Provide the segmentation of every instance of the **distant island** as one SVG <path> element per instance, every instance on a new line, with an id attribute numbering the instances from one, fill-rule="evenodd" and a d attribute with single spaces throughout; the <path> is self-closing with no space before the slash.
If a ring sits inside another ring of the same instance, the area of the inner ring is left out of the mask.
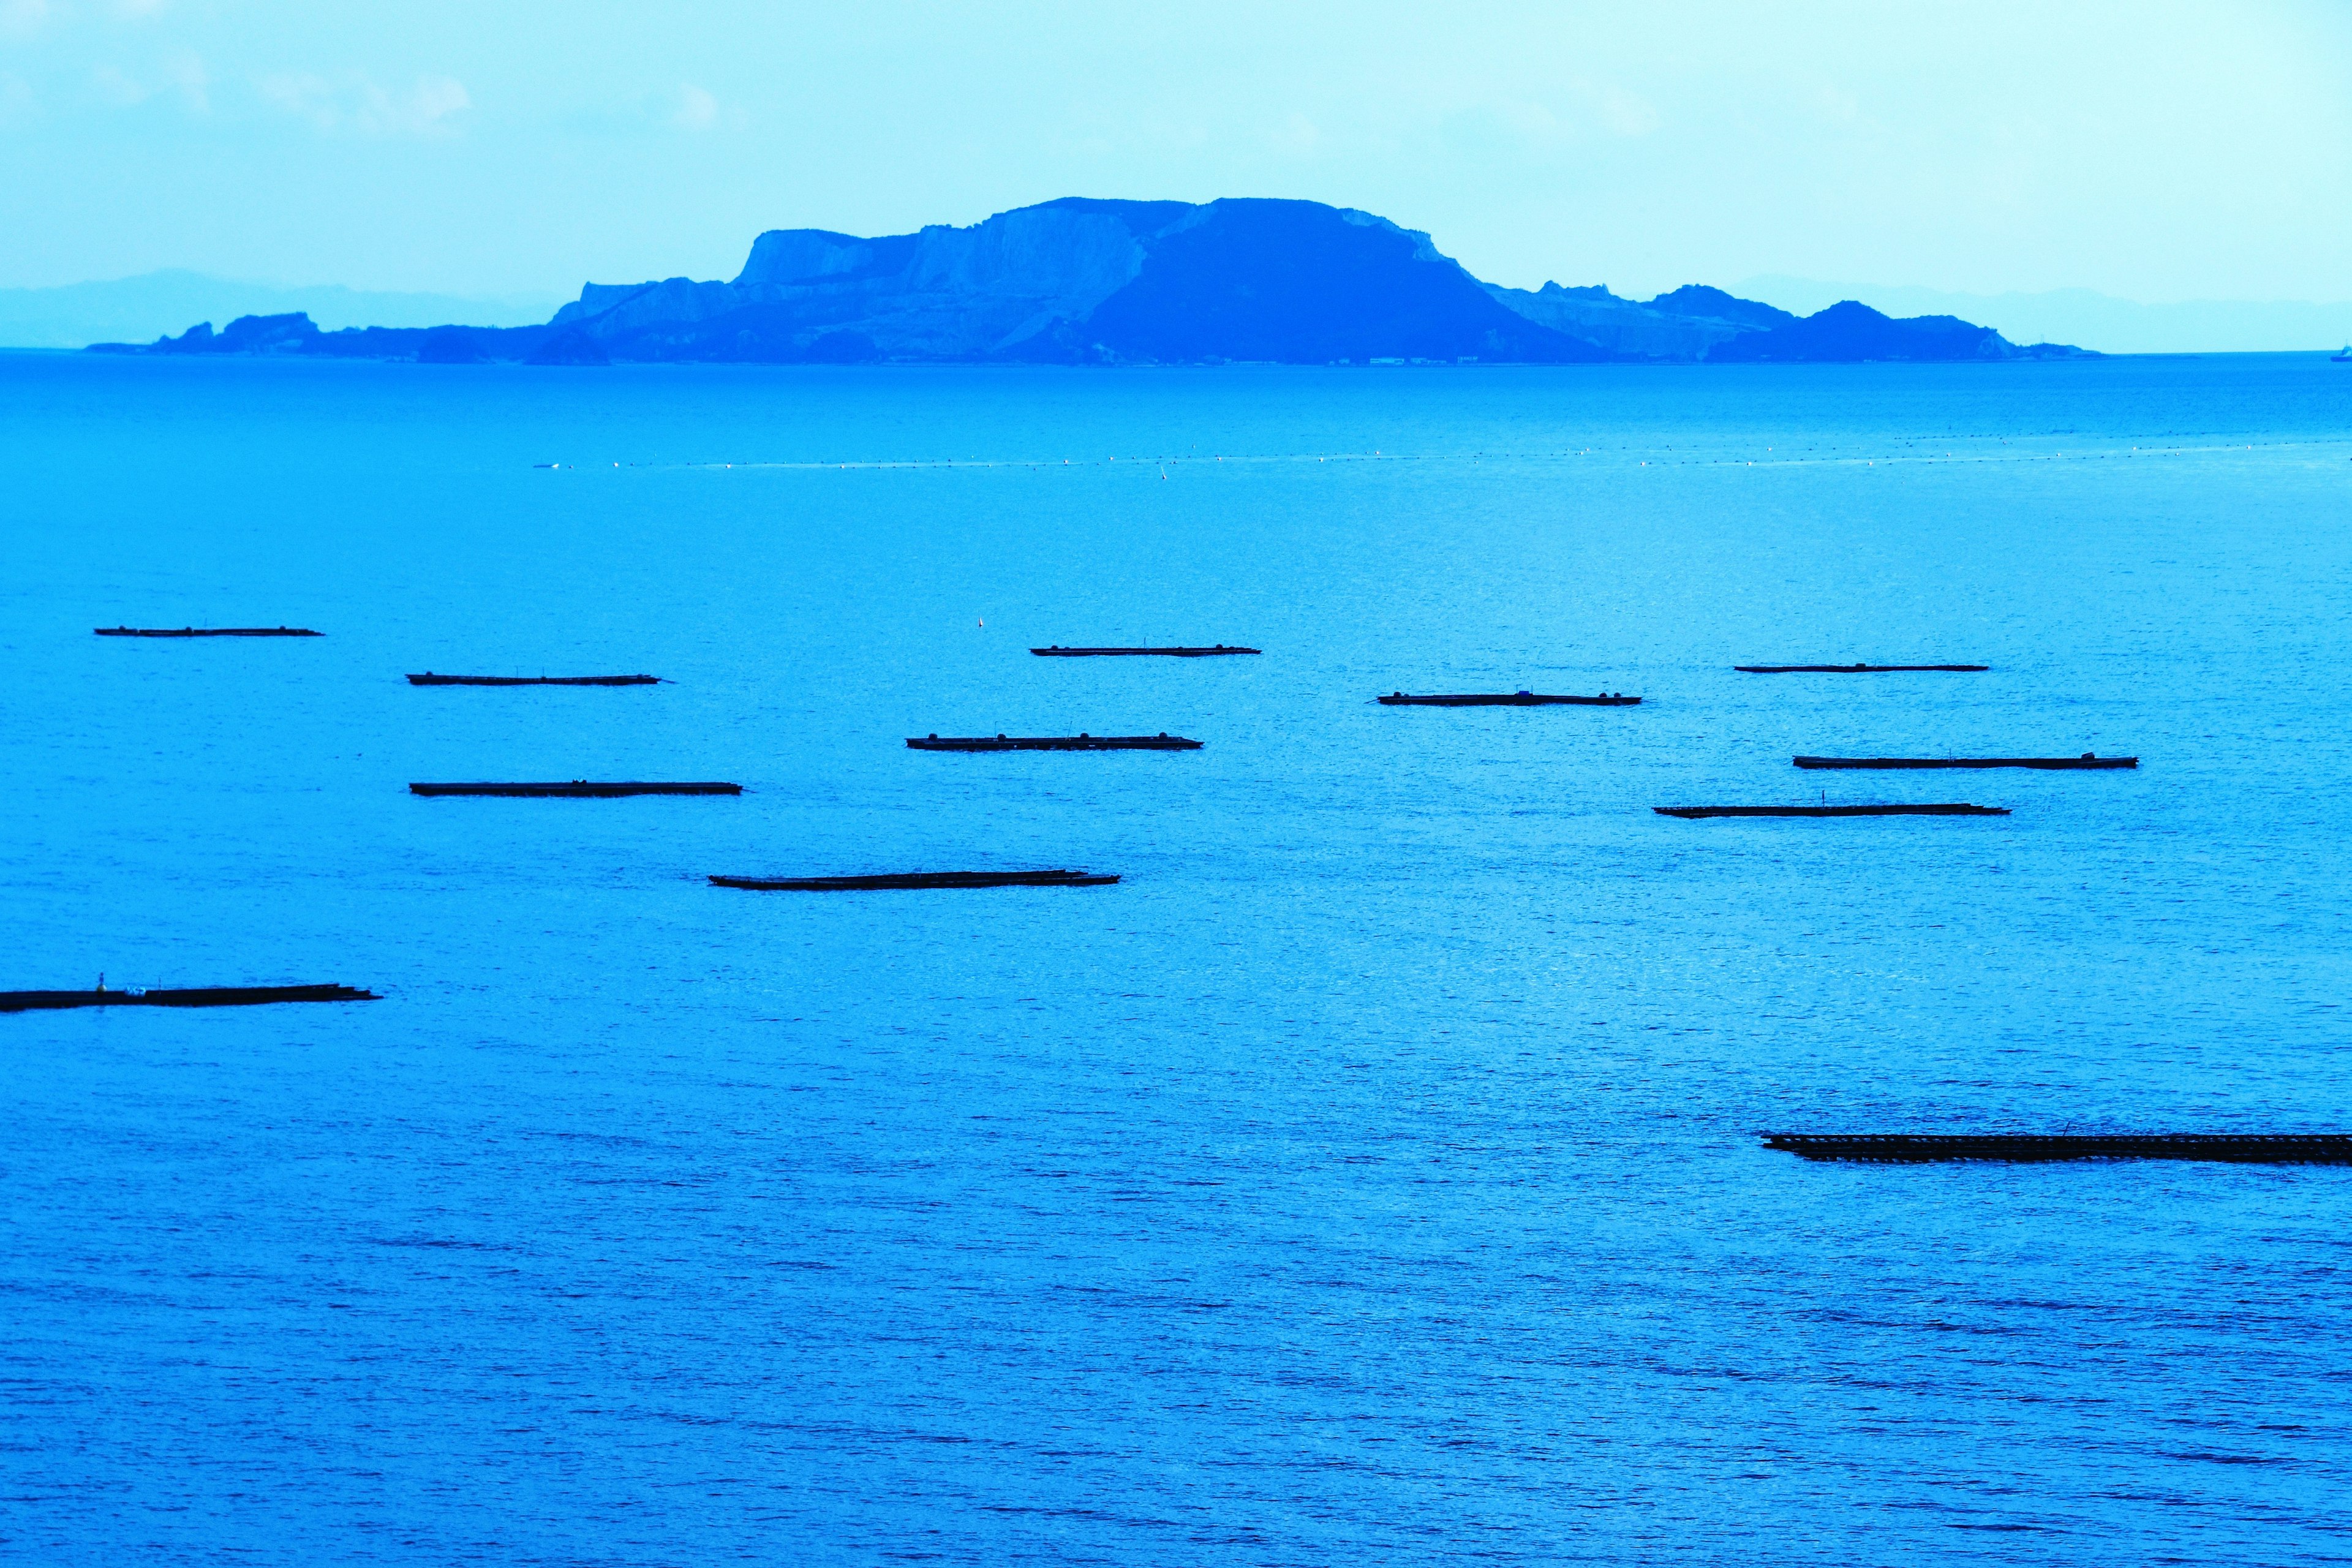
<path id="1" fill-rule="evenodd" d="M 1945 315 L 1895 319 L 1850 300 L 1805 318 L 1695 284 L 1638 302 L 1598 286 L 1522 290 L 1480 282 L 1419 234 L 1370 214 L 1298 200 L 1228 199 L 1202 204 L 1066 198 L 1003 213 L 976 225 L 868 239 L 815 229 L 761 234 L 733 281 L 668 280 L 586 287 L 541 326 L 318 329 L 306 313 L 240 317 L 216 334 L 208 321 L 149 344 L 94 343 L 89 352 L 144 354 L 230 353 L 554 365 L 695 362 L 783 363 L 1292 364 L 1976 362 L 2097 356 L 2063 344 L 2013 345 L 1995 331 Z"/>

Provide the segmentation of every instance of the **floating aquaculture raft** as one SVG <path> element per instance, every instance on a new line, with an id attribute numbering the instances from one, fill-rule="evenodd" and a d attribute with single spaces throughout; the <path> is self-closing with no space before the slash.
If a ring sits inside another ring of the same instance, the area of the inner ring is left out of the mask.
<path id="1" fill-rule="evenodd" d="M 107 637 L 166 637 L 171 638 L 216 637 L 317 637 L 324 635 L 312 629 L 281 626 L 277 627 L 178 628 L 133 628 L 126 626 L 94 628 L 94 635 Z"/>
<path id="2" fill-rule="evenodd" d="M 1086 733 L 1065 737 L 941 737 L 935 734 L 906 740 L 911 749 L 949 752 L 1178 750 L 1201 749 L 1202 742 L 1161 733 L 1155 736 L 1115 736 L 1095 737 Z"/>
<path id="3" fill-rule="evenodd" d="M 2137 757 L 2099 757 L 2086 752 L 2076 758 L 1973 758 L 1949 759 L 1847 758 L 1801 755 L 1792 758 L 1795 767 L 1814 770 L 1904 770 L 2018 768 L 2049 770 L 2097 770 L 2137 768 Z"/>
<path id="4" fill-rule="evenodd" d="M 1210 647 L 1065 647 L 1057 646 L 1030 648 L 1033 655 L 1043 657 L 1129 657 L 1145 656 L 1191 658 L 1260 654 L 1262 650 L 1253 647 L 1216 645 Z"/>
<path id="5" fill-rule="evenodd" d="M 445 675 L 426 672 L 407 674 L 408 683 L 418 686 L 474 686 L 495 687 L 540 686 L 593 686 L 612 687 L 660 684 L 660 678 L 641 674 L 628 675 L 528 678 L 511 677 Z"/>
<path id="6" fill-rule="evenodd" d="M 487 783 L 413 783 L 408 786 L 414 795 L 431 796 L 488 796 L 599 798 L 663 795 L 740 795 L 743 789 L 739 784 L 721 782 L 600 782 L 577 780 L 566 782 Z"/>
<path id="7" fill-rule="evenodd" d="M 379 999 L 373 992 L 340 984 L 289 985 L 285 986 L 148 989 L 0 992 L 0 1012 L 122 1005 L 198 1007 L 303 1002 L 328 1002 Z"/>
<path id="8" fill-rule="evenodd" d="M 2160 1159 L 2272 1163 L 2352 1163 L 2352 1136 L 2341 1134 L 2288 1135 L 2242 1134 L 2056 1135 L 2019 1134 L 1933 1135 L 1866 1134 L 1863 1135 L 1764 1134 L 1765 1145 L 1810 1159 L 1895 1163 L 1956 1161 L 2031 1162 L 2092 1159 Z"/>
<path id="9" fill-rule="evenodd" d="M 1909 816 L 1962 816 L 2011 815 L 2010 809 L 1963 804 L 1761 806 L 1707 806 L 1653 807 L 1657 814 L 1686 819 L 1723 817 L 1867 817 Z"/>
<path id="10" fill-rule="evenodd" d="M 1119 876 L 1064 869 L 1030 871 L 982 872 L 922 872 L 856 876 L 796 878 L 752 878 L 713 875 L 708 879 L 717 886 L 755 890 L 797 890 L 822 891 L 992 888 L 1015 886 L 1089 886 L 1116 884 Z"/>
<path id="11" fill-rule="evenodd" d="M 1871 665 L 1858 663 L 1847 665 L 1767 665 L 1733 667 L 1738 671 L 1751 673 L 1872 673 L 1937 671 L 1948 672 L 1984 672 L 1990 666 L 1975 664 Z"/>
<path id="12" fill-rule="evenodd" d="M 1408 695 L 1400 691 L 1377 699 L 1382 705 L 1412 705 L 1449 707 L 1564 705 L 1620 706 L 1638 705 L 1643 700 L 1639 696 L 1605 695 L 1587 696 L 1540 694 L 1526 691 L 1506 694 Z"/>

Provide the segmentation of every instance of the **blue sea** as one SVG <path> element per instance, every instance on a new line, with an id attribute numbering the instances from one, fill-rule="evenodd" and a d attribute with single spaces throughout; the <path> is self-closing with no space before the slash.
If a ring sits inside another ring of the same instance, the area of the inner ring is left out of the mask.
<path id="1" fill-rule="evenodd" d="M 1161 370 L 455 367 L 0 355 L 0 987 L 349 983 L 382 1001 L 196 1012 L 126 1008 L 0 1016 L 0 1557 L 41 1563 L 2322 1563 L 2352 1557 L 2352 1169 L 2163 1163 L 1817 1165 L 1762 1147 L 1763 1131 L 2352 1130 L 2352 370 L 2303 354 L 1951 366 Z M 1118 872 L 1117 887 L 843 895 L 735 892 L 706 877 L 1051 867 Z M 2137 754 L 2136 773 L 1800 773 L 1792 754 Z M 740 798 L 418 799 L 412 780 L 731 779 Z M 2011 807 L 1988 819 L 1676 821 L 1652 805 L 1946 800 Z M 1191 735 L 1193 753 L 930 755 L 913 734 Z M 1378 693 L 1518 689 L 1642 695 L 1637 708 L 1391 709 Z M 661 675 L 635 689 L 413 689 L 420 672 Z M 1247 643 L 1256 658 L 1058 660 L 1033 644 Z M 1747 676 L 1736 663 L 1981 661 L 1982 675 Z M 100 639 L 119 624 L 310 626 L 316 639 Z"/>

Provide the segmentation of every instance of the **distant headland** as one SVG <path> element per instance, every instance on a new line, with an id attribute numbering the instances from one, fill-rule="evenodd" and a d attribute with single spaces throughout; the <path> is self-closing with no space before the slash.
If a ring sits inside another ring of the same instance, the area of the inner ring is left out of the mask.
<path id="1" fill-rule="evenodd" d="M 1635 302 L 1599 286 L 1519 290 L 1482 282 L 1434 248 L 1428 237 L 1370 214 L 1304 201 L 1236 198 L 1197 204 L 1066 198 L 999 214 L 979 224 L 870 239 L 818 230 L 774 230 L 759 236 L 736 279 L 587 286 L 541 326 L 318 329 L 305 313 L 241 317 L 217 334 L 207 322 L 148 344 L 95 343 L 89 352 L 147 354 L 231 353 L 565 365 L 621 363 L 1211 364 L 1977 362 L 2097 356 L 2063 344 L 2013 345 L 1994 331 L 1944 315 L 1895 320 L 1851 300 L 1804 318 L 1698 285 Z"/>

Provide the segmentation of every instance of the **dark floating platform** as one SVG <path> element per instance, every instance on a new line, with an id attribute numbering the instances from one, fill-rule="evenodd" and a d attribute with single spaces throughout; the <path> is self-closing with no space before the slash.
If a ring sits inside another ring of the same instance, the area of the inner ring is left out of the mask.
<path id="1" fill-rule="evenodd" d="M 134 628 L 127 626 L 94 628 L 94 635 L 104 637 L 126 637 L 168 638 L 218 637 L 319 637 L 324 634 L 310 629 L 282 626 L 276 627 L 179 628 Z"/>
<path id="2" fill-rule="evenodd" d="M 174 989 L 139 989 L 0 992 L 0 1013 L 120 1005 L 192 1007 L 264 1005 L 280 1003 L 354 1001 L 381 999 L 373 992 L 341 984 Z"/>
<path id="3" fill-rule="evenodd" d="M 1849 665 L 1764 665 L 1734 667 L 1738 671 L 1751 673 L 1879 673 L 1900 672 L 1985 672 L 1990 668 L 1985 664 L 1873 665 L 1857 663 Z"/>
<path id="4" fill-rule="evenodd" d="M 1904 1163 L 1954 1161 L 2038 1162 L 2093 1159 L 2158 1159 L 2263 1163 L 2352 1164 L 2352 1135 L 2186 1134 L 2105 1135 L 2027 1134 L 1930 1135 L 1868 1134 L 1859 1135 L 1762 1134 L 1766 1146 L 1817 1161 L 1836 1160 Z"/>
<path id="5" fill-rule="evenodd" d="M 1045 647 L 1031 647 L 1030 652 L 1038 657 L 1139 657 L 1143 656 L 1192 658 L 1261 654 L 1262 650 L 1253 647 L 1221 645 L 1208 647 L 1066 647 L 1056 645 Z"/>
<path id="6" fill-rule="evenodd" d="M 1408 695 L 1400 691 L 1377 699 L 1382 705 L 1409 705 L 1451 707 L 1566 705 L 1607 706 L 1629 706 L 1641 704 L 1643 698 L 1604 694 L 1592 696 L 1539 694 L 1524 690 L 1507 694 Z"/>
<path id="7" fill-rule="evenodd" d="M 495 796 L 576 798 L 609 798 L 643 795 L 740 795 L 742 785 L 725 782 L 599 782 L 577 780 L 563 782 L 487 783 L 413 783 L 408 786 L 412 794 L 427 796 Z"/>
<path id="8" fill-rule="evenodd" d="M 936 734 L 906 740 L 910 749 L 948 752 L 1095 751 L 1145 750 L 1174 751 L 1201 749 L 1202 742 L 1161 733 L 1155 736 L 1114 736 L 1096 737 L 1084 733 L 1068 737 L 941 737 Z"/>
<path id="9" fill-rule="evenodd" d="M 1848 758 L 1799 755 L 1792 759 L 1795 767 L 1811 770 L 1908 770 L 2019 768 L 2047 770 L 2088 770 L 2137 769 L 2137 757 L 2099 757 L 2087 752 L 2076 758 Z"/>
<path id="10" fill-rule="evenodd" d="M 533 677 L 457 676 L 426 672 L 407 674 L 406 679 L 410 684 L 419 686 L 477 686 L 488 687 L 548 686 L 583 686 L 614 687 L 659 684 L 662 679 L 645 674 L 566 677 Z"/>
<path id="11" fill-rule="evenodd" d="M 1685 819 L 1725 817 L 1866 817 L 1916 816 L 1984 816 L 2011 815 L 2010 809 L 1961 803 L 1956 804 L 1759 806 L 1707 806 L 1653 807 L 1657 814 Z"/>
<path id="12" fill-rule="evenodd" d="M 826 891 L 1081 886 L 1112 885 L 1121 880 L 1119 876 L 1064 869 L 1030 871 L 982 872 L 921 872 L 856 876 L 794 878 L 753 878 L 711 875 L 709 881 L 718 886 L 755 890 L 789 890 Z"/>

